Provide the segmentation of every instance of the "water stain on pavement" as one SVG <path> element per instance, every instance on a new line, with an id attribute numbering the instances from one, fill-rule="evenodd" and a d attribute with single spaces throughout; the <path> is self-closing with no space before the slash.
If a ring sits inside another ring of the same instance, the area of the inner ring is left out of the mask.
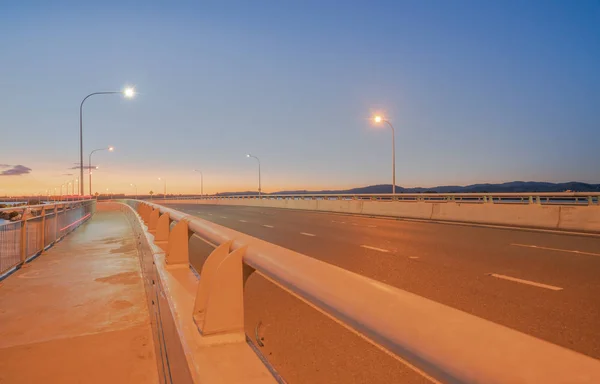
<path id="1" fill-rule="evenodd" d="M 121 247 L 109 250 L 111 254 L 120 253 L 128 253 L 134 251 L 136 248 L 134 244 L 133 243 L 122 245 L 121 246 Z"/>
<path id="2" fill-rule="evenodd" d="M 112 244 L 119 243 L 123 241 L 123 238 L 117 237 L 108 237 L 101 240 L 104 242 L 102 243 L 107 244 Z"/>
<path id="3" fill-rule="evenodd" d="M 112 284 L 132 285 L 137 283 L 139 279 L 139 275 L 135 272 L 124 272 L 113 275 L 109 276 L 100 278 L 96 278 L 95 281 Z"/>
<path id="4" fill-rule="evenodd" d="M 125 300 L 117 300 L 111 303 L 111 307 L 115 309 L 124 309 L 129 308 L 133 306 L 133 303 L 130 302 Z"/>

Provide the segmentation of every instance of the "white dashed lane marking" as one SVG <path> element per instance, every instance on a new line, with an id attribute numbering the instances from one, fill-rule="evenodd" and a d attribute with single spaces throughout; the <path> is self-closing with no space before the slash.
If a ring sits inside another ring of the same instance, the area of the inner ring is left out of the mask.
<path id="1" fill-rule="evenodd" d="M 299 233 L 306 236 L 310 236 L 312 237 L 316 236 L 315 234 L 307 233 L 303 232 Z"/>
<path id="2" fill-rule="evenodd" d="M 517 278 L 493 273 L 490 273 L 489 276 L 520 283 L 529 285 L 541 288 L 550 289 L 548 290 L 558 291 L 563 290 L 563 288 L 536 282 Z"/>
<path id="3" fill-rule="evenodd" d="M 275 228 L 271 225 L 265 225 L 267 224 L 263 225 L 263 227 L 271 228 Z"/>
<path id="4" fill-rule="evenodd" d="M 361 245 L 361 247 L 368 249 L 375 250 L 381 252 L 387 253 L 390 251 L 385 249 L 370 246 L 366 245 Z"/>

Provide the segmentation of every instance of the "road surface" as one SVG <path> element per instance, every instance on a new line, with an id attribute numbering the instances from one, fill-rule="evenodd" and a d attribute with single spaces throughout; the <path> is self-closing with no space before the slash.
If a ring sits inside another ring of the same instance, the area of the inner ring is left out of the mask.
<path id="1" fill-rule="evenodd" d="M 268 208 L 214 205 L 172 204 L 170 207 L 327 262 L 497 323 L 599 359 L 600 353 L 600 237 L 580 236 L 556 233 L 364 217 L 347 215 Z M 354 382 L 383 382 L 402 373 L 406 382 L 418 382 L 423 379 L 395 368 L 393 362 L 374 356 L 358 358 L 355 363 L 364 365 L 364 358 L 383 365 L 378 370 L 388 370 L 389 376 L 377 378 L 367 375 L 363 377 L 347 376 L 336 378 L 316 377 L 313 382 L 343 382 L 350 379 Z M 299 309 L 304 303 L 292 304 L 286 310 L 299 313 L 286 319 L 288 330 L 309 317 L 310 307 Z M 270 289 L 268 297 L 247 301 L 248 306 L 263 309 L 275 306 L 276 289 Z M 288 378 L 303 369 L 283 365 L 282 374 L 289 382 L 303 382 Z M 309 327 L 321 327 L 312 331 L 322 334 L 324 325 L 315 321 Z M 294 339 L 296 344 L 308 337 L 308 331 Z M 319 363 L 314 361 L 304 371 L 318 369 Z M 292 337 L 282 333 L 279 344 Z M 329 345 L 322 348 L 335 348 L 336 340 L 332 339 Z M 347 364 L 347 360 L 340 359 L 330 364 Z M 276 318 L 278 322 L 284 322 L 285 313 Z M 253 286 L 249 284 L 246 291 L 250 297 Z M 251 283 L 265 287 L 269 282 Z M 269 329 L 263 330 L 268 341 Z M 338 350 L 346 359 L 348 354 Z"/>

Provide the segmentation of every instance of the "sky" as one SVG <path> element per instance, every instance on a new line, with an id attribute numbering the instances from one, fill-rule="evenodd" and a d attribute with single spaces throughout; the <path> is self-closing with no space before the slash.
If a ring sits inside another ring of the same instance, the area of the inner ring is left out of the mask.
<path id="1" fill-rule="evenodd" d="M 118 95 L 96 95 L 85 101 L 83 117 L 84 162 L 93 149 L 115 146 L 115 152 L 101 151 L 94 153 L 93 192 L 135 193 L 134 183 L 140 193 L 163 192 L 165 179 L 168 193 L 200 193 L 201 169 L 205 193 L 257 190 L 258 162 L 245 156 L 248 152 L 260 158 L 263 191 L 337 189 L 392 182 L 392 130 L 372 123 L 372 114 L 381 113 L 396 127 L 396 184 L 407 187 L 521 180 L 600 182 L 600 1 L 428 1 L 313 1 L 170 1 L 34 2 L 0 2 L 0 195 L 51 192 L 78 176 L 79 148 L 79 104 L 88 93 L 136 87 L 137 95 L 131 100 Z"/>

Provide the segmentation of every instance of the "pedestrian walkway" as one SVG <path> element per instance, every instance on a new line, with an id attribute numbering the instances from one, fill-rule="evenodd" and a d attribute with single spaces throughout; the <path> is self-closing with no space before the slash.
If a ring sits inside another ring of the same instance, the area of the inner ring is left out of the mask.
<path id="1" fill-rule="evenodd" d="M 118 211 L 98 211 L 93 218 L 35 260 L 3 281 L 0 287 L 0 383 L 158 383 L 157 363 L 150 319 L 133 232 L 124 214 Z"/>

